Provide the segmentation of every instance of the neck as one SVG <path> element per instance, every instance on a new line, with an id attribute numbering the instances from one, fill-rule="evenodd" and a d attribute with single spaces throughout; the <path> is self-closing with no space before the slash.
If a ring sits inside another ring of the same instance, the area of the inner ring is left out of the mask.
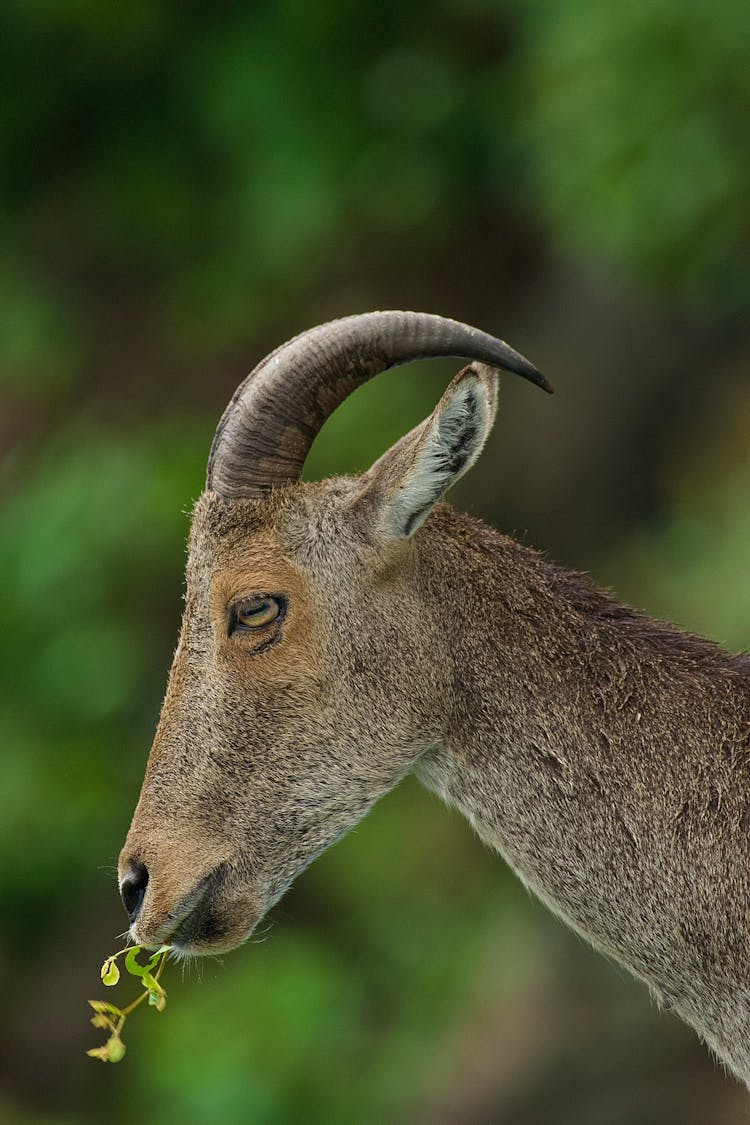
<path id="1" fill-rule="evenodd" d="M 465 814 L 483 839 L 498 850 L 527 885 L 574 928 L 647 982 L 661 1003 L 674 1008 L 696 1028 L 738 1076 L 750 1083 L 750 1002 L 746 988 L 750 973 L 750 884 L 745 857 L 750 815 L 748 741 L 750 733 L 750 664 L 712 644 L 636 614 L 590 586 L 586 579 L 551 565 L 540 555 L 443 506 L 425 527 L 420 548 L 428 598 L 434 597 L 443 619 L 449 605 L 454 682 L 447 738 L 416 767 L 420 780 Z"/>

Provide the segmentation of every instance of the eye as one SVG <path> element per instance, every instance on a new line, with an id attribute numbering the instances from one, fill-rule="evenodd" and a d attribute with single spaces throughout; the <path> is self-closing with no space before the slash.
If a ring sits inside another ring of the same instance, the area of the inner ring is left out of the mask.
<path id="1" fill-rule="evenodd" d="M 231 621 L 230 632 L 235 631 L 260 630 L 276 621 L 281 617 L 284 603 L 282 598 L 261 595 L 246 599 L 233 607 Z"/>

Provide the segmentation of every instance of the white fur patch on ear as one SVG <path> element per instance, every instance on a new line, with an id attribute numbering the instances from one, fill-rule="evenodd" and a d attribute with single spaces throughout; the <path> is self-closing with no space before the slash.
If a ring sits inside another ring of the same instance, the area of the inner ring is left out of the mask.
<path id="1" fill-rule="evenodd" d="M 476 461 L 484 445 L 494 420 L 497 397 L 497 371 L 476 362 L 464 369 L 450 385 L 432 416 L 428 419 L 417 443 L 411 463 L 395 489 L 386 499 L 382 513 L 382 529 L 395 538 L 408 538 L 417 530 L 435 504 L 447 491 Z"/>

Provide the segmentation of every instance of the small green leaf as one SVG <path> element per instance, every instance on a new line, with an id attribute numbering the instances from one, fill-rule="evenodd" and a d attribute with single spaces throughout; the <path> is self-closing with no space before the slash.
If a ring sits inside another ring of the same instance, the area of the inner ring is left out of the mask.
<path id="1" fill-rule="evenodd" d="M 111 1018 L 102 1014 L 97 1014 L 91 1018 L 90 1023 L 95 1027 L 106 1030 L 115 1031 L 116 1029 L 115 1025 Z"/>
<path id="2" fill-rule="evenodd" d="M 148 961 L 145 965 L 141 965 L 137 960 L 137 956 L 141 951 L 143 947 L 136 946 L 127 951 L 125 962 L 126 969 L 130 974 L 138 977 L 142 977 L 146 974 L 150 973 L 155 969 L 163 955 L 163 951 L 159 950 L 151 955 Z"/>
<path id="3" fill-rule="evenodd" d="M 101 978 L 104 985 L 111 986 L 116 985 L 120 978 L 120 971 L 113 957 L 109 957 L 103 964 L 101 970 Z"/>
<path id="4" fill-rule="evenodd" d="M 162 990 L 161 992 L 149 991 L 148 1001 L 148 1005 L 154 1007 L 159 1012 L 163 1011 L 166 1006 L 166 993 Z"/>
<path id="5" fill-rule="evenodd" d="M 143 977 L 148 970 L 148 966 L 143 966 L 138 963 L 137 956 L 141 950 L 142 946 L 135 946 L 128 950 L 125 960 L 125 967 L 128 973 L 134 976 Z"/>

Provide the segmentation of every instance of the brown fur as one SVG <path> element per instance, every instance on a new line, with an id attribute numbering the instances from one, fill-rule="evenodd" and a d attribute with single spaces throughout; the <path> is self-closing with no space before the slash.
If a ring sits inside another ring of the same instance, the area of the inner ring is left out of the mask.
<path id="1" fill-rule="evenodd" d="M 750 666 L 746 659 L 636 613 L 525 547 L 440 503 L 412 538 L 386 538 L 377 514 L 412 461 L 402 445 L 364 478 L 285 486 L 262 500 L 225 500 L 207 491 L 196 506 L 190 539 L 185 616 L 139 804 L 120 861 L 124 876 L 138 862 L 149 868 L 148 890 L 132 935 L 146 944 L 170 939 L 193 952 L 227 949 L 241 942 L 302 869 L 351 826 L 409 770 L 459 810 L 547 904 L 587 938 L 647 982 L 655 995 L 690 1022 L 740 1078 L 750 1081 L 750 920 L 747 842 L 750 823 Z M 261 640 L 228 635 L 229 606 L 258 592 L 285 594 L 289 604 L 284 621 Z"/>

